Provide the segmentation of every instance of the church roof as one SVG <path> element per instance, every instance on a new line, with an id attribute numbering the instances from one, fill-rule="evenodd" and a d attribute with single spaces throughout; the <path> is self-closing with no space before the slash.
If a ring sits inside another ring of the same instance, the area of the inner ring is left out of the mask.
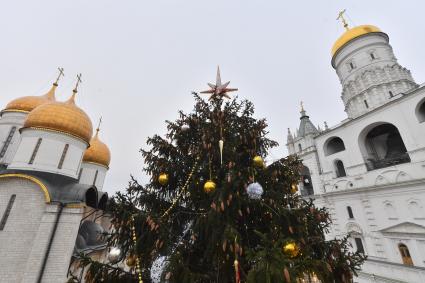
<path id="1" fill-rule="evenodd" d="M 320 133 L 319 132 L 312 122 L 310 121 L 309 116 L 306 115 L 306 112 L 303 107 L 301 110 L 300 124 L 297 137 L 300 138 L 300 137 L 304 137 L 310 134 L 314 134 L 313 135 Z"/>
<path id="2" fill-rule="evenodd" d="M 96 187 L 92 185 L 80 184 L 76 179 L 62 175 L 44 172 L 21 170 L 7 170 L 0 170 L 0 175 L 11 174 L 20 174 L 34 177 L 42 183 L 47 188 L 50 198 L 50 202 L 59 202 L 65 204 L 80 204 L 82 203 L 88 206 L 95 208 L 105 209 L 107 200 L 108 198 L 107 193 L 99 192 Z"/>
<path id="3" fill-rule="evenodd" d="M 71 135 L 79 138 L 89 143 L 93 133 L 93 129 L 91 121 L 87 114 L 75 104 L 75 96 L 77 91 L 73 89 L 73 94 L 70 99 L 64 102 L 53 101 L 40 105 L 30 112 L 27 117 L 24 124 L 24 128 L 32 128 L 47 129 Z"/>
<path id="4" fill-rule="evenodd" d="M 337 52 L 339 49 L 352 40 L 364 35 L 372 33 L 382 33 L 382 32 L 378 27 L 371 25 L 360 25 L 347 30 L 345 33 L 340 36 L 334 44 L 331 52 L 333 57 Z"/>
<path id="5" fill-rule="evenodd" d="M 287 140 L 287 144 L 289 144 L 294 142 L 294 139 L 292 134 L 289 128 L 288 129 Z"/>

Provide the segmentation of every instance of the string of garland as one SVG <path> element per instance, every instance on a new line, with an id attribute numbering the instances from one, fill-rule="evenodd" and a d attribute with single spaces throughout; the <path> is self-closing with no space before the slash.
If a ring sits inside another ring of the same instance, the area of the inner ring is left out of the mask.
<path id="1" fill-rule="evenodd" d="M 197 167 L 199 159 L 199 156 L 197 156 L 194 164 L 189 174 L 187 179 L 178 195 L 177 196 L 173 201 L 171 206 L 167 209 L 161 217 L 162 218 L 168 215 L 171 210 L 176 206 L 177 202 L 180 198 L 186 191 L 188 187 L 190 180 Z"/>
<path id="2" fill-rule="evenodd" d="M 138 275 L 139 283 L 143 283 L 141 270 L 140 267 L 140 261 L 139 256 L 135 255 L 136 259 L 136 271 Z M 132 224 L 131 226 L 132 238 L 134 242 L 134 247 L 136 247 L 137 241 L 135 229 L 134 218 L 134 216 L 131 216 L 131 220 Z"/>

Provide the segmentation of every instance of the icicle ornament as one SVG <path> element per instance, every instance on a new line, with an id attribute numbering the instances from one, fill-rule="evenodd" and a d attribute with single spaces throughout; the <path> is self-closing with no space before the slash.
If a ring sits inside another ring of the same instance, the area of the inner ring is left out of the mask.
<path id="1" fill-rule="evenodd" d="M 219 140 L 220 157 L 221 159 L 221 166 L 223 163 L 223 152 L 224 142 L 223 140 Z"/>

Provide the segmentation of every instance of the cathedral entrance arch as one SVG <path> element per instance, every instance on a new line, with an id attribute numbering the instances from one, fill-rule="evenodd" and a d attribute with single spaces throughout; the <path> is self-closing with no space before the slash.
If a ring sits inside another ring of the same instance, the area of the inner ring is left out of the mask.
<path id="1" fill-rule="evenodd" d="M 359 135 L 359 145 L 365 160 L 368 171 L 387 167 L 403 163 L 411 162 L 402 138 L 397 128 L 393 124 L 387 123 L 379 123 L 368 127 Z"/>

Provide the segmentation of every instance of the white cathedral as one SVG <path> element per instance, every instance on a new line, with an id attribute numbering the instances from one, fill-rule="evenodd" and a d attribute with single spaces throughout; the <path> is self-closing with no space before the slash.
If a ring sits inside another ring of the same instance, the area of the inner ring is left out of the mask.
<path id="1" fill-rule="evenodd" d="M 57 79 L 47 94 L 39 96 L 27 96 L 16 99 L 8 103 L 0 113 L 0 283 L 27 282 L 49 282 L 54 283 L 65 282 L 75 269 L 73 257 L 77 252 L 85 252 L 93 255 L 104 254 L 105 244 L 98 236 L 107 226 L 102 216 L 108 197 L 102 190 L 103 185 L 110 161 L 110 150 L 99 138 L 99 127 L 93 137 L 92 122 L 86 113 L 75 104 L 76 88 L 70 98 L 63 102 L 56 100 L 55 93 L 58 83 Z"/>
<path id="2" fill-rule="evenodd" d="M 331 238 L 349 235 L 354 249 L 364 253 L 369 257 L 353 282 L 425 283 L 425 84 L 417 85 L 409 71 L 398 63 L 390 44 L 388 35 L 373 25 L 361 25 L 347 30 L 335 43 L 332 49 L 332 66 L 336 71 L 342 85 L 342 99 L 348 117 L 339 124 L 329 128 L 325 123 L 325 129 L 316 128 L 302 107 L 299 127 L 293 135 L 288 129 L 287 147 L 289 154 L 296 154 L 302 159 L 303 167 L 300 194 L 306 198 L 313 198 L 318 206 L 328 207 L 333 222 L 328 237 Z"/>

